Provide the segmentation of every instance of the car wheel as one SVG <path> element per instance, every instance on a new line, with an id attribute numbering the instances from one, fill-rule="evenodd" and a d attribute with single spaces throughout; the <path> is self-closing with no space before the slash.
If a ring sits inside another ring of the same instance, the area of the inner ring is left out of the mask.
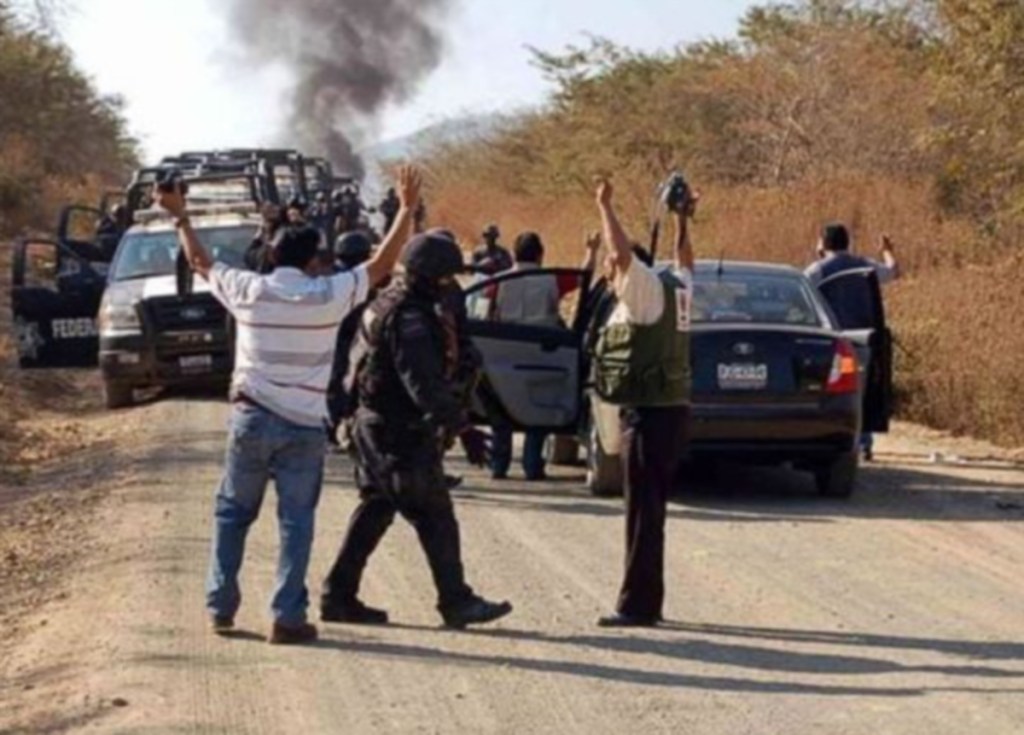
<path id="1" fill-rule="evenodd" d="M 549 463 L 554 466 L 576 466 L 580 465 L 579 458 L 580 443 L 577 438 L 569 436 L 553 436 L 549 445 Z"/>
<path id="2" fill-rule="evenodd" d="M 858 454 L 854 452 L 842 455 L 826 465 L 815 470 L 815 481 L 819 494 L 824 497 L 837 498 L 849 498 L 854 491 L 858 469 Z"/>
<path id="3" fill-rule="evenodd" d="M 104 399 L 106 407 L 111 410 L 131 407 L 134 403 L 134 388 L 129 384 L 105 381 L 104 384 Z"/>
<path id="4" fill-rule="evenodd" d="M 603 448 L 596 428 L 592 428 L 589 440 L 587 484 L 592 494 L 599 497 L 622 497 L 624 489 L 624 475 L 622 462 L 620 456 L 606 454 Z"/>

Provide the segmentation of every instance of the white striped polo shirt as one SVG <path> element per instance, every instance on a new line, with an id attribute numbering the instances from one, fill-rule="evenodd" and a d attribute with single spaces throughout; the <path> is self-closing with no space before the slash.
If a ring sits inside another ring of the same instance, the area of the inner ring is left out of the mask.
<path id="1" fill-rule="evenodd" d="M 322 427 L 327 416 L 326 396 L 340 324 L 348 314 L 368 298 L 369 276 L 365 267 L 328 277 L 313 278 L 294 268 L 279 268 L 267 277 L 217 264 L 209 275 L 211 291 L 237 321 L 237 338 L 235 368 L 232 384 L 232 396 L 242 395 L 292 423 L 309 427 Z"/>

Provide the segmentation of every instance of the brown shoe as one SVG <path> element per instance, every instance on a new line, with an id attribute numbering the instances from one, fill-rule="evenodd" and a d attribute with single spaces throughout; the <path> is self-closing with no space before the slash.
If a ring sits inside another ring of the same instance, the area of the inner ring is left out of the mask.
<path id="1" fill-rule="evenodd" d="M 318 633 L 317 629 L 314 625 L 306 623 L 296 626 L 291 626 L 275 623 L 268 638 L 268 643 L 276 645 L 299 645 L 316 641 L 318 637 Z"/>

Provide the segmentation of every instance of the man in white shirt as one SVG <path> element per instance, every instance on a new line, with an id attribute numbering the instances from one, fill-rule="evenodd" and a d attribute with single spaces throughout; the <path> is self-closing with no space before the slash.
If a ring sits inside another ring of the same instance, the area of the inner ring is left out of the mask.
<path id="1" fill-rule="evenodd" d="M 497 320 L 504 323 L 536 327 L 559 327 L 561 323 L 559 309 L 561 297 L 557 277 L 537 275 L 501 282 L 495 304 Z M 539 431 L 527 431 L 524 440 L 522 464 L 526 479 L 531 482 L 546 480 L 544 453 L 547 433 Z M 515 261 L 513 272 L 526 273 L 543 268 L 544 244 L 536 232 L 524 232 L 517 238 L 514 249 Z M 514 432 L 508 426 L 497 424 L 493 428 L 492 478 L 500 480 L 507 478 L 512 459 Z"/>
<path id="2" fill-rule="evenodd" d="M 408 167 L 401 169 L 399 187 L 402 206 L 391 232 L 373 259 L 357 269 L 328 277 L 316 277 L 321 234 L 312 226 L 285 227 L 273 242 L 270 255 L 275 271 L 265 276 L 216 263 L 196 236 L 188 217 L 185 199 L 180 190 L 155 192 L 156 201 L 175 218 L 180 243 L 193 270 L 210 283 L 212 292 L 237 321 L 236 366 L 230 393 L 234 404 L 227 450 L 226 470 L 217 495 L 215 514 L 216 523 L 207 586 L 207 606 L 215 633 L 231 631 L 241 598 L 238 580 L 247 532 L 258 515 L 268 481 L 273 476 L 279 497 L 280 552 L 275 595 L 271 606 L 274 622 L 269 639 L 271 643 L 292 644 L 316 640 L 317 629 L 307 621 L 308 593 L 305 581 L 313 538 L 315 514 L 322 483 L 326 443 L 327 393 L 338 330 L 346 315 L 364 301 L 370 290 L 391 273 L 408 238 L 421 187 L 420 173 Z"/>
<path id="3" fill-rule="evenodd" d="M 673 487 L 686 440 L 690 398 L 689 334 L 694 262 L 688 224 L 697 206 L 695 195 L 682 202 L 674 215 L 677 226 L 673 265 L 662 273 L 640 261 L 615 212 L 611 182 L 600 182 L 597 199 L 610 252 L 607 265 L 613 274 L 612 283 L 618 302 L 609 319 L 595 356 L 597 389 L 605 397 L 622 406 L 622 455 L 624 464 L 627 542 L 625 574 L 615 612 L 598 620 L 602 627 L 655 626 L 662 620 L 664 596 L 664 540 L 668 496 Z M 619 367 L 602 375 L 601 357 L 610 340 L 618 340 L 614 348 Z M 620 365 L 629 364 L 624 374 Z"/>

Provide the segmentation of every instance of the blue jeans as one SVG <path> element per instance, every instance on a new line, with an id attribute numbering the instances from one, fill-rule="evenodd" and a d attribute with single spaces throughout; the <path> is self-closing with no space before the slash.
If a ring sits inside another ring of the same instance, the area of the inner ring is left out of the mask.
<path id="1" fill-rule="evenodd" d="M 522 463 L 523 469 L 527 479 L 537 479 L 543 476 L 545 471 L 544 448 L 547 438 L 547 433 L 534 431 L 525 433 Z M 497 477 L 506 477 L 512 462 L 513 444 L 513 433 L 511 429 L 501 426 L 495 426 L 493 430 L 492 465 L 492 474 Z"/>
<path id="2" fill-rule="evenodd" d="M 276 586 L 271 608 L 275 621 L 285 625 L 299 625 L 306 621 L 308 594 L 305 582 L 314 533 L 314 520 L 323 480 L 326 439 L 325 430 L 298 426 L 262 409 L 246 404 L 236 404 L 231 418 L 224 476 L 216 497 L 215 524 L 210 565 L 206 586 L 208 611 L 218 617 L 233 618 L 242 602 L 238 576 L 243 560 L 247 532 L 258 516 L 269 479 L 274 478 L 278 495 L 278 516 L 280 539 Z"/>

